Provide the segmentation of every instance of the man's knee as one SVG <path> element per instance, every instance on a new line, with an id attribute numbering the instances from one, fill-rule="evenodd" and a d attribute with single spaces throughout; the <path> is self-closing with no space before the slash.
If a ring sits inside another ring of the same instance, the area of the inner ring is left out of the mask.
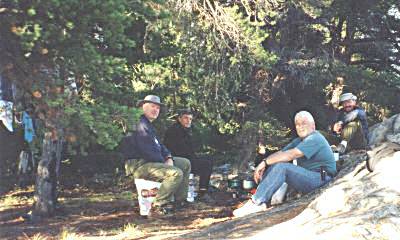
<path id="1" fill-rule="evenodd" d="M 190 170 L 191 166 L 190 160 L 186 158 L 183 158 L 185 168 L 188 170 Z"/>
<path id="2" fill-rule="evenodd" d="M 176 167 L 174 167 L 169 170 L 168 171 L 168 175 L 177 179 L 179 179 L 183 178 L 183 171 L 180 169 Z"/>
<path id="3" fill-rule="evenodd" d="M 291 163 L 281 162 L 277 163 L 276 163 L 270 166 L 272 169 L 270 170 L 283 170 L 287 168 L 287 166 L 291 165 Z"/>
<path id="4" fill-rule="evenodd" d="M 346 126 L 351 127 L 360 127 L 361 126 L 360 121 L 351 121 L 353 122 L 349 122 Z"/>
<path id="5" fill-rule="evenodd" d="M 342 137 L 346 137 L 344 135 L 354 134 L 358 131 L 362 131 L 361 123 L 358 121 L 354 121 L 345 125 L 342 131 Z"/>
<path id="6" fill-rule="evenodd" d="M 367 142 L 363 132 L 362 126 L 360 121 L 353 121 L 355 122 L 351 122 L 346 125 L 342 132 L 342 139 L 348 141 L 351 149 L 353 149 L 364 148 L 367 144 Z"/>
<path id="7" fill-rule="evenodd" d="M 266 174 L 268 174 L 272 172 L 274 172 L 274 174 L 285 174 L 286 172 L 286 168 L 287 170 L 288 166 L 292 165 L 291 163 L 281 162 L 277 163 L 276 163 L 270 166 L 269 167 Z"/>
<path id="8" fill-rule="evenodd" d="M 176 160 L 179 161 L 179 165 L 182 170 L 182 171 L 186 172 L 190 172 L 191 170 L 191 164 L 189 160 L 190 159 L 180 157 Z"/>

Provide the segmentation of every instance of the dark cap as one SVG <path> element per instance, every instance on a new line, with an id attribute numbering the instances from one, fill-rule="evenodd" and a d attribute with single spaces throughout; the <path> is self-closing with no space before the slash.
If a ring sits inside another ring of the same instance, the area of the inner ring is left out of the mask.
<path id="1" fill-rule="evenodd" d="M 178 117 L 182 117 L 181 116 L 186 114 L 189 115 L 193 115 L 193 114 L 190 108 L 186 108 L 184 109 L 180 109 L 177 111 Z"/>

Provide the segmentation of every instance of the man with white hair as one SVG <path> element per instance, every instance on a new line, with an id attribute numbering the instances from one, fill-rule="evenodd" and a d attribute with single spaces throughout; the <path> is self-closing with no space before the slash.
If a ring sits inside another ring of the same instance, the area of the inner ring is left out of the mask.
<path id="1" fill-rule="evenodd" d="M 339 110 L 339 114 L 337 119 L 332 128 L 333 132 L 341 139 L 337 142 L 341 141 L 337 148 L 339 153 L 343 153 L 349 149 L 363 149 L 367 146 L 368 142 L 368 126 L 367 117 L 365 111 L 358 106 L 356 101 L 357 97 L 351 93 L 345 93 L 340 96 L 339 101 L 342 108 Z"/>
<path id="2" fill-rule="evenodd" d="M 296 113 L 295 120 L 295 126 L 298 137 L 281 150 L 269 156 L 258 165 L 254 173 L 254 179 L 259 184 L 255 193 L 249 201 L 245 203 L 242 207 L 237 209 L 233 212 L 234 216 L 239 217 L 253 213 L 262 211 L 266 209 L 266 205 L 271 199 L 273 195 L 285 181 L 291 187 L 300 192 L 306 193 L 320 187 L 332 179 L 336 173 L 336 165 L 333 153 L 330 146 L 325 138 L 319 132 L 315 130 L 315 123 L 311 113 L 304 111 Z M 297 159 L 297 165 L 291 164 L 294 159 Z"/>

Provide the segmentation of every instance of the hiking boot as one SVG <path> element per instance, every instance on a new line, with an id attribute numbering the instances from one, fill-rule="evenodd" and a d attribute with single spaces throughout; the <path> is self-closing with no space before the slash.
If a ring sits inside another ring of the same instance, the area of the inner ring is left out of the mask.
<path id="1" fill-rule="evenodd" d="M 264 203 L 260 205 L 258 205 L 252 202 L 252 201 L 250 198 L 244 205 L 237 209 L 233 211 L 233 215 L 236 217 L 241 217 L 254 213 L 264 211 L 267 209 L 266 204 Z"/>
<path id="2" fill-rule="evenodd" d="M 159 218 L 169 216 L 174 213 L 174 206 L 171 204 L 164 204 L 166 205 L 158 206 L 156 205 L 151 207 L 148 217 L 153 218 Z"/>
<path id="3" fill-rule="evenodd" d="M 215 201 L 211 196 L 211 195 L 206 192 L 205 193 L 201 193 L 199 194 L 199 198 L 198 198 L 200 202 L 207 203 L 214 203 Z"/>
<path id="4" fill-rule="evenodd" d="M 219 189 L 214 186 L 209 186 L 207 190 L 205 190 L 209 193 L 221 192 L 220 191 L 220 189 Z"/>

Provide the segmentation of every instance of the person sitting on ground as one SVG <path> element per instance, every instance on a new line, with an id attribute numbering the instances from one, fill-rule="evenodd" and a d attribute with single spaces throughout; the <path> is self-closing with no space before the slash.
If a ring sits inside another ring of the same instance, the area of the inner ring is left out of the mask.
<path id="1" fill-rule="evenodd" d="M 186 204 L 187 195 L 188 191 L 189 175 L 191 167 L 189 160 L 185 158 L 172 156 L 170 152 L 160 141 L 156 134 L 155 129 L 151 123 L 159 116 L 160 109 L 163 105 L 160 101 L 160 97 L 153 95 L 149 95 L 138 102 L 138 107 L 142 107 L 143 113 L 136 127 L 136 131 L 133 134 L 131 140 L 132 150 L 136 156 L 126 162 L 126 167 L 133 175 L 135 179 L 143 179 L 162 182 L 150 212 L 150 216 L 165 215 L 171 213 L 175 208 L 180 207 Z M 173 204 L 173 196 L 175 200 L 175 204 Z"/>
<path id="2" fill-rule="evenodd" d="M 240 217 L 249 214 L 262 211 L 267 208 L 266 204 L 270 201 L 273 195 L 281 186 L 285 182 L 291 187 L 300 192 L 306 193 L 320 187 L 332 179 L 336 173 L 336 166 L 332 150 L 326 139 L 319 132 L 315 130 L 315 123 L 311 113 L 304 111 L 296 113 L 294 120 L 298 136 L 285 147 L 281 150 L 269 156 L 258 165 L 254 173 L 254 179 L 259 184 L 254 195 L 244 205 L 233 212 L 233 216 Z M 294 159 L 297 159 L 297 165 L 291 164 Z"/>
<path id="3" fill-rule="evenodd" d="M 191 162 L 191 170 L 193 174 L 199 175 L 200 179 L 199 184 L 199 194 L 200 200 L 208 201 L 212 200 L 208 194 L 209 182 L 212 171 L 213 163 L 211 159 L 202 157 L 198 157 L 195 152 L 193 137 L 193 128 L 192 126 L 193 114 L 190 109 L 182 109 L 178 111 L 178 115 L 175 123 L 168 128 L 165 135 L 164 142 L 167 147 L 172 153 L 174 156 L 178 156 L 186 158 Z"/>
<path id="4" fill-rule="evenodd" d="M 346 149 L 348 150 L 353 149 L 366 149 L 368 142 L 368 125 L 367 118 L 366 114 L 364 110 L 357 106 L 357 97 L 351 93 L 344 93 L 339 98 L 340 105 L 343 107 L 339 111 L 339 113 L 336 121 L 333 125 L 332 130 L 340 139 L 336 142 L 341 142 L 337 147 L 337 151 L 340 153 L 345 153 Z"/>

